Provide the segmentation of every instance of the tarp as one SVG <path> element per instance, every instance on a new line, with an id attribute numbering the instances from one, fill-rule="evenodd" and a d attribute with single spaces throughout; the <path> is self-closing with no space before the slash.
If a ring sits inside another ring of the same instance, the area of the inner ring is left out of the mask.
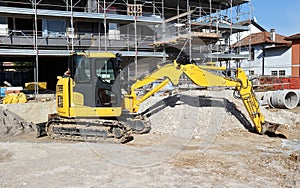
<path id="1" fill-rule="evenodd" d="M 26 103 L 27 101 L 26 95 L 23 93 L 9 93 L 11 94 L 7 94 L 2 100 L 3 100 L 3 104 L 11 104 L 22 103 Z"/>

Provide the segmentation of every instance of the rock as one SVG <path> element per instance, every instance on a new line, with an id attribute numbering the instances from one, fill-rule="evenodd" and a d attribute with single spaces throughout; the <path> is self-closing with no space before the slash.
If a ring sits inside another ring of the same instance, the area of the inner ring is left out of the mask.
<path id="1" fill-rule="evenodd" d="M 21 118 L 16 114 L 2 107 L 0 107 L 0 136 L 2 137 L 15 136 L 31 132 L 32 131 L 34 131 L 34 126 L 33 124 L 28 122 Z"/>

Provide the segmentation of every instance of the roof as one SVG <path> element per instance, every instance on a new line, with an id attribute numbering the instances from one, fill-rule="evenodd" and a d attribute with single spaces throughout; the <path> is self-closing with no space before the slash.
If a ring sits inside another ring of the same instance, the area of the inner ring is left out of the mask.
<path id="1" fill-rule="evenodd" d="M 291 45 L 291 42 L 284 39 L 287 37 L 283 36 L 284 35 L 275 34 L 275 41 L 272 41 L 270 37 L 270 32 L 265 31 L 263 32 L 255 33 L 250 35 L 239 41 L 240 42 L 233 45 L 236 46 L 247 46 L 249 45 L 249 41 L 251 41 L 251 46 L 252 45 L 267 44 L 284 45 Z M 251 40 L 250 39 L 251 36 Z"/>
<path id="2" fill-rule="evenodd" d="M 187 1 L 183 0 L 178 1 L 170 0 L 164 0 L 163 3 L 164 7 L 166 7 L 164 11 L 164 17 L 166 18 L 170 18 L 176 16 L 178 14 L 176 10 L 179 5 L 180 14 L 187 11 L 188 4 L 190 6 L 192 10 L 196 7 L 201 7 L 200 9 L 195 12 L 195 14 L 199 12 L 203 12 L 207 15 L 209 15 L 211 11 L 213 14 L 219 10 L 224 10 L 243 4 L 248 3 L 251 1 L 249 0 L 230 0 L 232 1 L 226 0 L 191 0 Z M 150 12 L 151 12 L 153 7 L 151 6 L 149 2 L 154 2 L 155 6 L 157 10 L 161 10 L 162 5 L 161 1 L 142 1 L 140 0 L 136 2 L 142 4 L 146 3 L 148 5 L 149 11 Z M 133 0 L 129 0 L 129 4 L 134 2 Z M 177 6 L 177 2 L 179 2 L 179 3 Z M 144 9 L 143 7 L 143 11 L 144 13 Z"/>
<path id="3" fill-rule="evenodd" d="M 285 40 L 286 40 L 290 41 L 300 39 L 300 33 L 296 34 L 295 34 L 285 38 Z"/>
<path id="4" fill-rule="evenodd" d="M 265 50 L 269 50 L 281 48 L 290 48 L 290 45 L 278 45 L 274 46 L 268 46 L 262 49 Z"/>
<path id="5" fill-rule="evenodd" d="M 251 24 L 257 28 L 261 31 L 266 31 L 266 29 L 265 29 L 260 25 L 253 19 L 249 20 L 247 20 L 240 22 L 239 21 L 239 25 L 245 26 L 249 26 Z"/>

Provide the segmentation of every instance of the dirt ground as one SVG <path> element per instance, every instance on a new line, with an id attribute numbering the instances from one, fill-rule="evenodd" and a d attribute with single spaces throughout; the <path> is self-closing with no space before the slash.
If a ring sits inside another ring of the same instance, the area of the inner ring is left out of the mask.
<path id="1" fill-rule="evenodd" d="M 290 118 L 295 122 L 290 128 L 290 137 L 286 139 L 264 135 L 260 135 L 250 132 L 231 114 L 226 113 L 222 119 L 223 123 L 220 123 L 220 129 L 204 128 L 207 124 L 205 119 L 210 119 L 207 115 L 213 106 L 197 111 L 191 105 L 194 113 L 205 115 L 198 126 L 193 127 L 192 133 L 185 128 L 194 123 L 192 119 L 200 121 L 196 118 L 188 118 L 195 115 L 190 111 L 185 115 L 185 109 L 182 104 L 180 107 L 166 107 L 167 111 L 162 110 L 155 116 L 160 117 L 161 125 L 158 118 L 152 120 L 153 128 L 149 134 L 141 135 L 136 135 L 134 140 L 126 144 L 76 142 L 55 140 L 45 137 L 36 139 L 34 132 L 18 136 L 0 139 L 0 186 L 5 187 L 300 187 L 300 122 L 296 121 L 300 113 L 299 108 L 287 112 L 295 116 Z M 176 112 L 180 109 L 181 118 L 172 116 L 168 119 L 161 118 L 163 114 L 167 112 L 171 114 Z M 168 132 L 162 125 L 170 126 L 174 129 Z M 201 137 L 201 130 L 206 132 Z M 275 114 L 279 111 L 273 109 Z M 213 119 L 218 119 L 216 114 Z"/>

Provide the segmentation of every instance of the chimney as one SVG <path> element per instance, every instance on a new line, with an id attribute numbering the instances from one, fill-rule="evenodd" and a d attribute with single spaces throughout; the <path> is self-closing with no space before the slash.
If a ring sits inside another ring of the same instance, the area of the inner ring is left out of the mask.
<path id="1" fill-rule="evenodd" d="M 275 42 L 276 38 L 275 31 L 275 29 L 270 29 L 270 40 L 274 42 Z"/>

